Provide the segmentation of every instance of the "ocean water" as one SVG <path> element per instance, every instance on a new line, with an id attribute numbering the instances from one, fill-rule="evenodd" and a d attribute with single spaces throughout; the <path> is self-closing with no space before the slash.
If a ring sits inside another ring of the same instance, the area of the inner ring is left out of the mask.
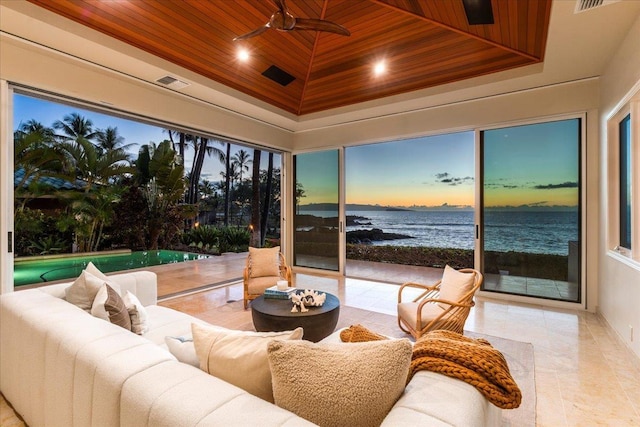
<path id="1" fill-rule="evenodd" d="M 485 250 L 505 252 L 509 251 L 564 255 L 568 254 L 569 242 L 578 241 L 578 213 L 563 211 L 496 211 L 486 210 L 485 215 L 485 225 L 484 230 Z M 475 241 L 474 213 L 470 211 L 347 211 L 347 215 L 367 218 L 359 220 L 363 225 L 347 226 L 346 231 L 362 229 L 380 228 L 385 232 L 411 236 L 413 238 L 373 242 L 374 245 L 412 246 L 473 249 Z M 304 213 L 323 217 L 336 216 L 335 212 L 321 211 L 305 211 Z"/>

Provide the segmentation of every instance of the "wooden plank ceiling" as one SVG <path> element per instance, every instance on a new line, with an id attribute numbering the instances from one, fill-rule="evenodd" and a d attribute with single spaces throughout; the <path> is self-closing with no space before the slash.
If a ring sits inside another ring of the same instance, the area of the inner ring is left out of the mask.
<path id="1" fill-rule="evenodd" d="M 265 24 L 278 8 L 271 0 L 28 0 L 33 3 L 218 82 L 297 115 L 302 115 L 434 86 L 543 61 L 552 0 L 491 0 L 495 23 L 487 25 L 468 25 L 462 0 L 287 0 L 287 6 L 294 17 L 324 19 L 343 25 L 351 32 L 350 36 L 314 31 L 278 31 L 271 29 L 259 36 L 240 41 L 232 40 Z M 273 64 L 296 78 L 289 85 L 282 86 L 261 74 Z M 375 77 L 372 66 L 380 60 L 386 61 L 388 73 Z M 245 48 L 251 56 L 245 63 L 236 58 L 239 48 Z"/>

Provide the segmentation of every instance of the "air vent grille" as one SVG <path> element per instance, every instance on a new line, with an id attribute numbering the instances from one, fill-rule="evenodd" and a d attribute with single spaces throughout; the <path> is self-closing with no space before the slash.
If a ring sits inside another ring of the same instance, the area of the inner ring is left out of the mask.
<path id="1" fill-rule="evenodd" d="M 283 86 L 286 86 L 292 82 L 296 78 L 285 71 L 281 69 L 276 66 L 272 65 L 266 70 L 261 74 L 264 76 L 274 81 Z"/>
<path id="2" fill-rule="evenodd" d="M 618 0 L 577 0 L 576 7 L 574 13 L 578 13 L 613 3 L 620 1 Z"/>
<path id="3" fill-rule="evenodd" d="M 179 90 L 190 85 L 189 83 L 180 80 L 174 77 L 167 75 L 156 80 L 156 82 L 164 85 L 173 89 Z"/>

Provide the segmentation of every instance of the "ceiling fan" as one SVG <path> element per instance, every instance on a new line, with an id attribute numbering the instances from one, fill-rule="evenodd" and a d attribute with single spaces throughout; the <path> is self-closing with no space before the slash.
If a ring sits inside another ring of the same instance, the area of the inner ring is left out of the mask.
<path id="1" fill-rule="evenodd" d="M 350 31 L 340 25 L 330 21 L 319 19 L 297 18 L 292 15 L 288 10 L 285 0 L 272 0 L 279 9 L 272 14 L 268 22 L 263 26 L 243 35 L 234 38 L 233 41 L 243 40 L 260 35 L 270 28 L 285 32 L 295 30 L 309 30 L 330 32 L 346 36 L 350 36 Z"/>

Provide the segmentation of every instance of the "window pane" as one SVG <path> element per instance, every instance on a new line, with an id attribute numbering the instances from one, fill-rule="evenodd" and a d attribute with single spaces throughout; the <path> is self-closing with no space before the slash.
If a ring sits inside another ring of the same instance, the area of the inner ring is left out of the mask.
<path id="1" fill-rule="evenodd" d="M 620 246 L 631 250 L 631 193 L 632 189 L 631 178 L 631 126 L 630 115 L 627 115 L 620 123 L 620 209 Z"/>
<path id="2" fill-rule="evenodd" d="M 339 270 L 339 169 L 339 152 L 335 150 L 301 154 L 294 156 L 295 187 L 294 246 L 294 265 L 337 271 Z"/>
<path id="3" fill-rule="evenodd" d="M 475 241 L 474 212 L 475 140 L 474 132 L 461 132 L 345 148 L 347 234 L 347 260 L 416 265 L 441 268 L 448 264 L 456 268 L 473 267 L 473 252 Z M 361 274 L 362 263 L 347 263 L 347 273 Z"/>
<path id="4" fill-rule="evenodd" d="M 485 279 L 485 290 L 576 302 L 580 302 L 580 161 L 580 119 L 568 120 L 484 131 L 482 135 L 483 160 L 483 252 Z"/>

